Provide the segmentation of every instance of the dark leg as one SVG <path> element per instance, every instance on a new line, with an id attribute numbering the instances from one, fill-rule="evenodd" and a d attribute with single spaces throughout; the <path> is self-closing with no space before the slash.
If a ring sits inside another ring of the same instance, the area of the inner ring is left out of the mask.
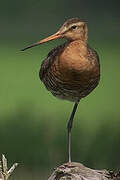
<path id="1" fill-rule="evenodd" d="M 71 162 L 71 131 L 74 117 L 77 107 L 79 103 L 80 102 L 76 102 L 74 105 L 74 107 L 72 113 L 68 122 L 68 127 L 67 125 L 68 131 L 68 162 Z"/>

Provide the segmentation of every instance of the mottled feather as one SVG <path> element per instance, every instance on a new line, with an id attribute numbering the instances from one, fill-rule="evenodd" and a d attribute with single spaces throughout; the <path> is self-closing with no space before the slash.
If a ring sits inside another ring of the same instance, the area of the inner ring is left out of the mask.
<path id="1" fill-rule="evenodd" d="M 43 61 L 41 65 L 40 71 L 39 74 L 40 80 L 44 80 L 43 79 L 45 75 L 45 72 L 46 74 L 48 70 L 53 63 L 56 58 L 54 57 L 59 56 L 59 54 L 63 51 L 66 44 L 66 43 L 63 44 L 57 47 L 52 49 L 48 54 L 47 58 L 44 60 Z"/>

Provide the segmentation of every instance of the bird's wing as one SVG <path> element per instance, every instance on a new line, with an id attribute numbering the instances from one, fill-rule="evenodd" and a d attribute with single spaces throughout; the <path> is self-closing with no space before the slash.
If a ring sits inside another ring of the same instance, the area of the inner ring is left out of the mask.
<path id="1" fill-rule="evenodd" d="M 99 63 L 99 57 L 97 52 L 95 51 L 97 50 L 95 50 L 88 45 L 88 60 L 90 60 L 90 61 L 94 59 L 95 61 Z"/>
<path id="2" fill-rule="evenodd" d="M 57 47 L 52 49 L 48 54 L 47 58 L 44 60 L 43 61 L 41 65 L 40 71 L 39 74 L 40 79 L 43 80 L 44 76 L 47 72 L 48 70 L 56 59 L 56 55 L 57 57 L 64 49 L 66 43 L 63 44 Z"/>

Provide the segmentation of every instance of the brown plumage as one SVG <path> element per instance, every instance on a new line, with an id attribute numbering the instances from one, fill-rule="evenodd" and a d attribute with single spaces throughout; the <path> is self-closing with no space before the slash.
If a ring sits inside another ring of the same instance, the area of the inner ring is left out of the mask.
<path id="1" fill-rule="evenodd" d="M 46 88 L 55 96 L 59 98 L 68 100 L 73 101 L 75 102 L 88 95 L 97 85 L 99 81 L 100 74 L 99 69 L 99 61 L 97 53 L 91 48 L 87 45 L 85 55 L 83 55 L 83 52 L 79 50 L 82 48 L 81 42 L 77 41 L 73 41 L 73 42 L 66 43 L 52 50 L 48 55 L 48 56 L 43 62 L 41 66 L 40 73 L 39 73 L 41 81 L 45 84 Z"/>
<path id="2" fill-rule="evenodd" d="M 65 43 L 51 50 L 47 57 L 43 62 L 41 66 L 39 75 L 41 80 L 44 84 L 47 89 L 55 96 L 59 98 L 64 99 L 71 101 L 74 101 L 75 103 L 70 119 L 68 123 L 68 157 L 69 163 L 71 160 L 71 154 L 70 150 L 71 144 L 71 131 L 74 115 L 76 111 L 77 107 L 78 104 L 81 98 L 83 98 L 89 94 L 98 85 L 100 78 L 100 69 L 99 58 L 96 51 L 89 46 L 87 42 L 88 35 L 87 32 L 87 26 L 84 21 L 83 21 L 78 18 L 72 18 L 64 23 L 62 27 L 60 28 L 58 32 L 28 47 L 23 49 L 24 50 L 38 45 L 54 39 L 62 38 L 66 38 L 67 40 Z"/>

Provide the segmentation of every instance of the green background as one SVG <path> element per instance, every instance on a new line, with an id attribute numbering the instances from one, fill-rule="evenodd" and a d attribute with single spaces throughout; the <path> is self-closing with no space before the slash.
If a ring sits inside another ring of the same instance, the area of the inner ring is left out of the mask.
<path id="1" fill-rule="evenodd" d="M 99 55 L 101 64 L 101 80 L 99 86 L 87 97 L 81 101 L 76 114 L 72 131 L 72 160 L 80 162 L 89 167 L 99 169 L 107 168 L 108 169 L 120 169 L 120 78 L 120 5 L 120 1 L 95 1 L 81 0 L 77 1 L 69 0 L 63 0 L 59 1 L 55 0 L 50 1 L 34 0 L 22 0 L 18 1 L 14 0 L 3 0 L 0 5 L 0 156 L 3 152 L 8 159 L 10 165 L 14 162 L 18 162 L 19 166 L 11 179 L 23 180 L 46 179 L 55 167 L 67 161 L 67 122 L 73 107 L 73 103 L 57 99 L 49 93 L 39 79 L 39 71 L 41 63 L 51 49 L 64 42 L 64 40 L 58 40 L 50 42 L 24 52 L 20 52 L 20 49 L 49 35 L 57 31 L 66 20 L 73 17 L 79 17 L 87 22 L 89 33 L 89 44 L 96 49 Z"/>

